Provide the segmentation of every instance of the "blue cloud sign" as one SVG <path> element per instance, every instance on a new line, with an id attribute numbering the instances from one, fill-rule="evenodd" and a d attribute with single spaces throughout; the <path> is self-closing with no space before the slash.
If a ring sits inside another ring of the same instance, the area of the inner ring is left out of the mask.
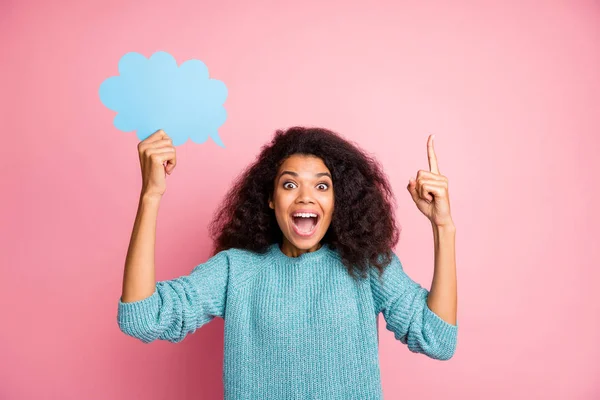
<path id="1" fill-rule="evenodd" d="M 189 138 L 196 143 L 204 143 L 210 136 L 220 147 L 225 147 L 218 134 L 218 128 L 225 122 L 227 115 L 223 104 L 227 98 L 228 90 L 223 82 L 209 78 L 208 69 L 202 61 L 191 59 L 178 66 L 174 57 L 165 52 L 156 52 L 148 59 L 136 52 L 131 52 L 124 55 L 119 62 L 119 75 L 107 78 L 100 86 L 99 93 L 102 103 L 108 108 L 117 112 L 114 121 L 115 127 L 124 132 L 136 131 L 137 137 L 142 141 L 157 130 L 162 129 L 171 137 L 175 146 L 183 144 Z"/>

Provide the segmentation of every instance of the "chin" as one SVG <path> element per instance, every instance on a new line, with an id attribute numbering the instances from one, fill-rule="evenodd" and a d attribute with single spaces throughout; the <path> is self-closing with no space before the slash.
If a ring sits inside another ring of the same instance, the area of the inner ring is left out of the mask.
<path id="1" fill-rule="evenodd" d="M 322 236 L 314 235 L 310 238 L 304 239 L 300 238 L 296 238 L 293 232 L 291 232 L 287 239 L 289 243 L 293 245 L 297 248 L 303 250 L 309 250 L 318 245 L 322 241 Z"/>

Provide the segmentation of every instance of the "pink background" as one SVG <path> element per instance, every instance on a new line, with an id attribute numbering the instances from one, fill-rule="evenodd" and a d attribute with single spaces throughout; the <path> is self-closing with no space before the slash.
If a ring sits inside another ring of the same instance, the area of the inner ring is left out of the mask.
<path id="1" fill-rule="evenodd" d="M 385 399 L 600 399 L 599 209 L 600 39 L 600 5 L 597 1 L 389 2 L 270 2 L 126 1 L 0 2 L 2 169 L 0 264 L 2 323 L 0 334 L 0 399 L 217 399 L 222 397 L 223 320 L 217 319 L 176 345 L 164 341 L 145 345 L 121 333 L 115 321 L 124 263 L 141 184 L 135 134 L 118 131 L 112 124 L 114 113 L 101 104 L 97 90 L 104 79 L 117 73 L 118 60 L 128 51 L 149 55 L 163 49 L 180 62 L 196 57 L 206 63 L 212 78 L 222 80 L 229 89 L 227 122 L 218 131 L 226 146 L 224 150 L 210 140 L 200 145 L 188 142 L 178 148 L 178 165 L 169 181 L 159 214 L 156 255 L 158 281 L 186 274 L 209 256 L 208 221 L 234 178 L 250 162 L 278 128 L 301 124 L 333 128 L 375 155 L 382 162 L 398 198 L 398 218 L 403 230 L 397 250 L 409 275 L 429 289 L 433 272 L 433 239 L 430 224 L 414 204 L 405 186 L 419 169 L 427 169 L 426 141 L 428 133 L 435 133 L 440 172 L 449 178 L 452 214 L 457 226 L 457 261 L 459 284 L 459 341 L 456 356 L 444 363 L 411 353 L 380 323 L 380 356 Z"/>

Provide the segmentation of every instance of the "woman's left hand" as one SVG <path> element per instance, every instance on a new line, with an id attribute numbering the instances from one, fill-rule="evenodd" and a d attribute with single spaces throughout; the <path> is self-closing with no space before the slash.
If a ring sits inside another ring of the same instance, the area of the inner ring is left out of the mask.
<path id="1" fill-rule="evenodd" d="M 448 189 L 448 179 L 444 176 L 440 174 L 437 163 L 437 159 L 434 150 L 433 143 L 434 135 L 430 135 L 427 144 L 428 158 L 430 171 L 420 170 L 418 171 L 416 180 L 411 177 L 407 188 L 418 208 L 434 225 L 439 227 L 446 226 L 453 226 L 453 222 L 450 213 L 450 209 Z"/>

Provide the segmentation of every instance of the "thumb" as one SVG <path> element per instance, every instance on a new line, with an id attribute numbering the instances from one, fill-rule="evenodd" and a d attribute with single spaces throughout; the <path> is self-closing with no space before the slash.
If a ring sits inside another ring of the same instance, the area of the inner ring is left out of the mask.
<path id="1" fill-rule="evenodd" d="M 419 198 L 416 188 L 416 181 L 411 177 L 407 186 L 407 189 L 411 195 L 412 199 L 416 202 L 418 202 L 418 198 Z"/>

